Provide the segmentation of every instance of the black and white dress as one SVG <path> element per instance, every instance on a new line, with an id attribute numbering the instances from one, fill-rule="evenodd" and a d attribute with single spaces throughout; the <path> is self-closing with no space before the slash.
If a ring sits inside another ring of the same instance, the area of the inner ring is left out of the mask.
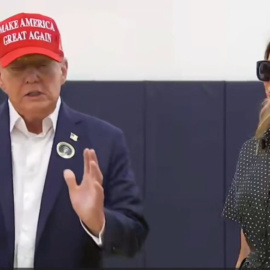
<path id="1" fill-rule="evenodd" d="M 243 268 L 270 268 L 270 132 L 268 131 L 265 135 L 263 140 L 258 140 L 253 138 L 245 142 L 241 149 L 234 178 L 225 202 L 223 213 L 224 217 L 228 218 L 241 224 L 241 226 L 251 250 L 250 254 L 243 265 Z"/>

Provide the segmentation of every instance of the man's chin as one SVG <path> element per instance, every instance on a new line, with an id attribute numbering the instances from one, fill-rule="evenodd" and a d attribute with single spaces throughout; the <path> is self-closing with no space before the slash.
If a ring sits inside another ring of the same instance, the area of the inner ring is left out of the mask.
<path id="1" fill-rule="evenodd" d="M 32 118 L 35 119 L 42 119 L 46 117 L 52 113 L 54 111 L 55 107 L 47 101 L 48 102 L 42 101 L 44 102 L 32 102 L 31 104 L 27 104 L 27 105 L 24 110 L 24 113 L 22 113 L 26 116 L 27 115 Z"/>

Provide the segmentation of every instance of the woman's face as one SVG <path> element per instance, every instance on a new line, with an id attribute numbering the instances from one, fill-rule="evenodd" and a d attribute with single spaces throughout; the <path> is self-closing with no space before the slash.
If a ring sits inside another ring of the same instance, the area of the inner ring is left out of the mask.
<path id="1" fill-rule="evenodd" d="M 268 82 L 264 82 L 265 93 L 267 98 L 270 98 L 270 81 L 266 81 Z M 268 58 L 267 60 L 270 61 L 270 55 L 269 53 Z"/>

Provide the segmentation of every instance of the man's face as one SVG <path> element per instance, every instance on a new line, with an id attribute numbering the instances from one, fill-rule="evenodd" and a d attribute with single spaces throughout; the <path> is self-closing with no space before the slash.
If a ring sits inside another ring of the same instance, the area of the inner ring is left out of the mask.
<path id="1" fill-rule="evenodd" d="M 33 119 L 43 119 L 51 113 L 52 113 L 55 108 L 61 90 L 61 86 L 65 83 L 67 74 L 67 62 L 65 59 L 61 64 L 45 56 L 39 55 L 29 55 L 18 59 L 5 68 L 0 67 L 0 86 L 5 91 L 14 107 L 20 115 Z"/>

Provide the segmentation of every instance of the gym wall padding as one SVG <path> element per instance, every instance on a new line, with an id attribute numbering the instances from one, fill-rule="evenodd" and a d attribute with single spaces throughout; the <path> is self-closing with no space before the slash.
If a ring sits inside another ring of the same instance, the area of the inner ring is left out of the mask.
<path id="1" fill-rule="evenodd" d="M 113 81 L 100 82 L 94 81 L 68 81 L 63 87 L 61 96 L 71 107 L 85 113 L 99 117 L 121 128 L 125 133 L 136 177 L 144 199 L 146 217 L 150 226 L 149 236 L 142 251 L 135 258 L 129 259 L 119 257 L 105 258 L 105 267 L 134 267 L 138 268 L 163 267 L 234 267 L 239 252 L 240 236 L 239 226 L 222 218 L 222 207 L 233 177 L 240 148 L 245 141 L 253 136 L 258 122 L 259 111 L 264 97 L 263 85 L 259 82 L 193 81 L 150 82 L 146 81 L 137 82 Z M 0 103 L 7 97 L 0 91 Z"/>
<path id="2" fill-rule="evenodd" d="M 148 267 L 212 267 L 223 265 L 223 235 L 224 225 L 220 215 L 223 201 L 224 151 L 222 142 L 224 141 L 224 84 L 217 82 L 205 82 L 159 83 L 146 83 L 146 98 L 147 102 L 146 125 L 146 184 L 145 197 L 146 213 L 150 223 L 151 230 L 146 247 L 146 263 Z"/>

